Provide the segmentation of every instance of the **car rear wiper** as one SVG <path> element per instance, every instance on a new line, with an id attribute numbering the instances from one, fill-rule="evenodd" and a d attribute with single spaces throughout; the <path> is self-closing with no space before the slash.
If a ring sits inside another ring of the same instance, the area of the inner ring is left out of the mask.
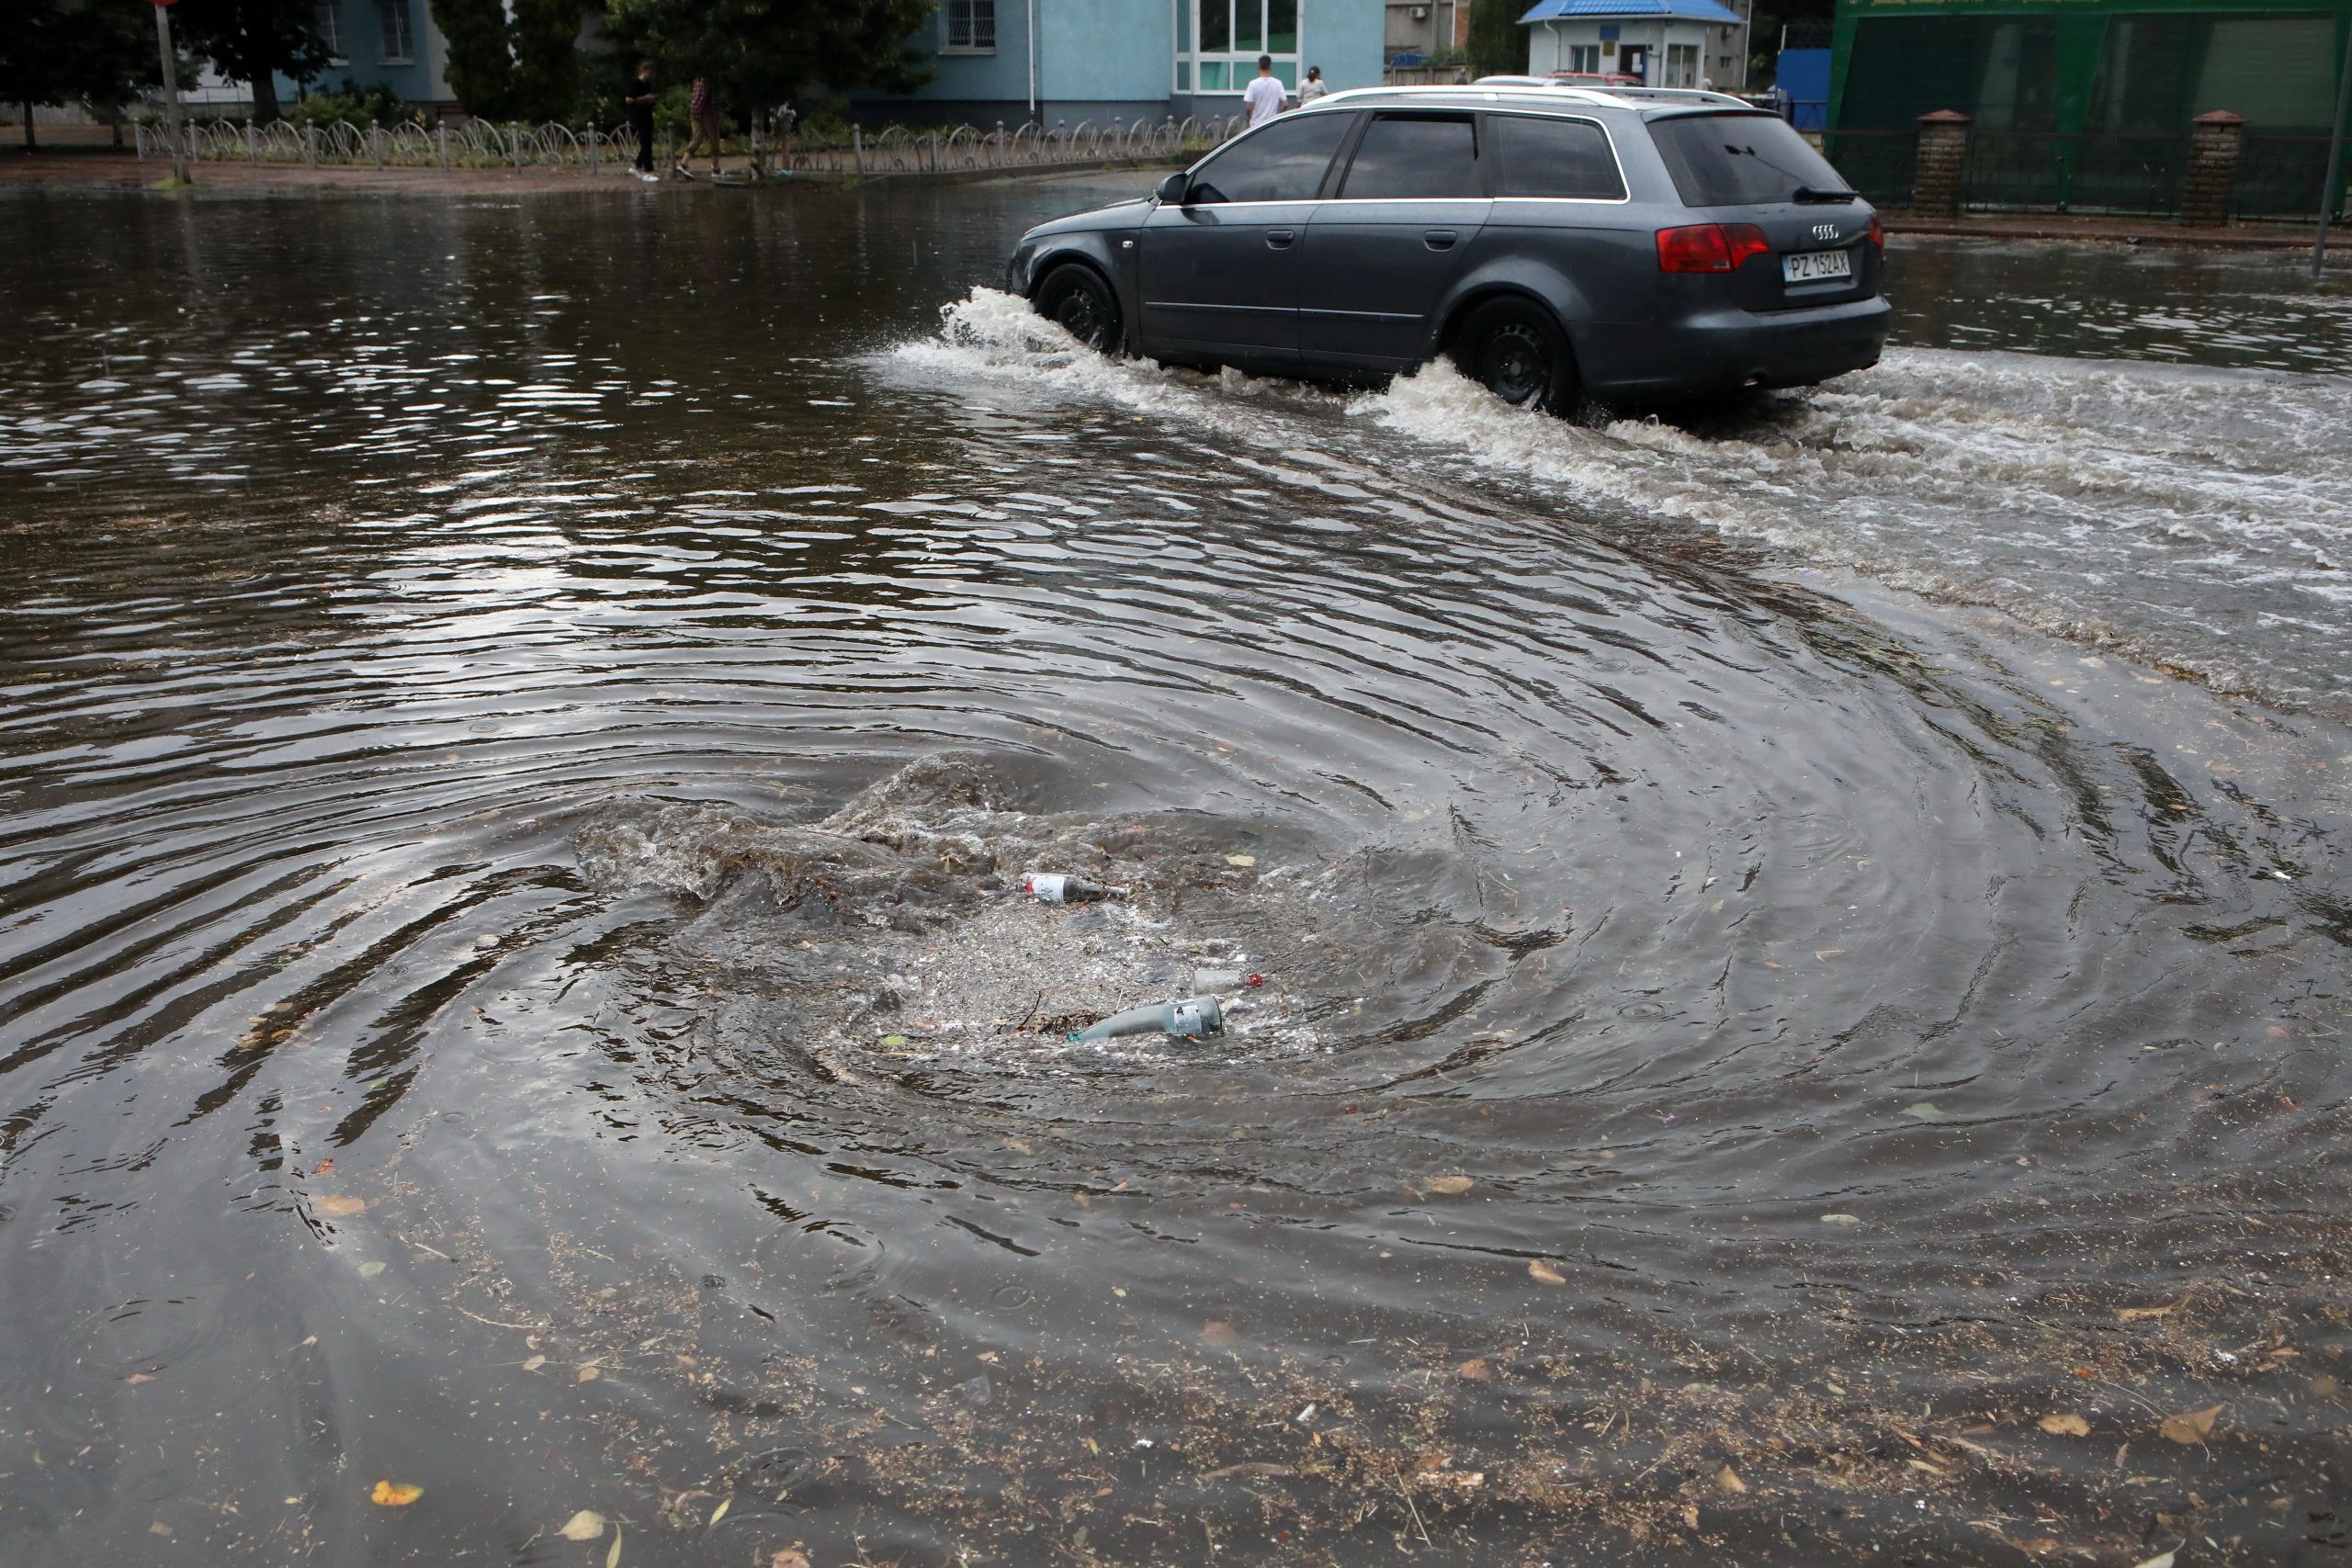
<path id="1" fill-rule="evenodd" d="M 1818 203 L 1849 203 L 1860 198 L 1860 193 L 1850 189 L 1834 189 L 1800 185 L 1792 193 L 1792 200 L 1799 204 Z"/>

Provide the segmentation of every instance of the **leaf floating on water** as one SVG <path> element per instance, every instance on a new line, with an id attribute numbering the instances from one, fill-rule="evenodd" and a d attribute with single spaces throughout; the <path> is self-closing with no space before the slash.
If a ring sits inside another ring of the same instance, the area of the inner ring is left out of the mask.
<path id="1" fill-rule="evenodd" d="M 1859 1216 L 1845 1213 L 1834 1213 L 1820 1216 L 1821 1223 L 1828 1224 L 1844 1225 L 1853 1225 L 1860 1223 Z"/>
<path id="2" fill-rule="evenodd" d="M 578 1367 L 575 1382 L 583 1383 L 598 1380 L 601 1375 L 601 1371 L 598 1365 L 593 1361 Z"/>
<path id="3" fill-rule="evenodd" d="M 2203 1443 L 2208 1439 L 2218 1416 L 2226 1407 L 2226 1404 L 2217 1404 L 2201 1410 L 2178 1414 L 2166 1417 L 2159 1426 L 2160 1434 L 2167 1439 L 2179 1444 L 2192 1446 Z"/>
<path id="4" fill-rule="evenodd" d="M 1226 860 L 1228 865 L 1244 868 L 1252 867 L 1256 864 L 1256 859 L 1253 855 L 1238 853 L 1227 855 Z"/>
<path id="5" fill-rule="evenodd" d="M 795 1547 L 781 1549 L 773 1553 L 768 1562 L 767 1568 L 813 1568 L 811 1561 L 803 1551 Z"/>
<path id="6" fill-rule="evenodd" d="M 2045 1416 L 2040 1418 L 2038 1425 L 2043 1432 L 2054 1435 L 2075 1437 L 2089 1436 L 2089 1424 L 2081 1415 L 2073 1413 L 2058 1413 Z"/>
<path id="7" fill-rule="evenodd" d="M 893 1033 L 881 1036 L 881 1043 L 888 1047 L 896 1047 L 904 1046 L 907 1043 L 907 1039 L 903 1034 Z"/>
<path id="8" fill-rule="evenodd" d="M 708 1517 L 707 1525 L 715 1525 L 726 1515 L 731 1506 L 732 1497 L 720 1500 L 720 1502 Z"/>
<path id="9" fill-rule="evenodd" d="M 1748 1493 L 1749 1487 L 1727 1463 L 1720 1470 L 1716 1478 L 1718 1483 L 1724 1492 L 1736 1495 Z"/>
<path id="10" fill-rule="evenodd" d="M 535 1354 L 522 1363 L 522 1370 L 535 1372 L 546 1364 L 547 1357 L 543 1354 Z"/>
<path id="11" fill-rule="evenodd" d="M 318 1198 L 314 1204 L 319 1213 L 331 1217 L 352 1217 L 365 1213 L 368 1206 L 365 1200 L 353 1196 L 330 1194 Z"/>
<path id="12" fill-rule="evenodd" d="M 605 1568 L 617 1568 L 622 1553 L 623 1535 L 621 1527 L 617 1523 L 614 1527 L 614 1540 L 605 1558 Z"/>
<path id="13" fill-rule="evenodd" d="M 1474 1179 L 1464 1175 L 1454 1174 L 1436 1178 L 1428 1184 L 1430 1191 L 1442 1195 L 1453 1196 L 1459 1195 L 1471 1190 L 1475 1184 Z"/>
<path id="14" fill-rule="evenodd" d="M 1483 1358 L 1475 1358 L 1461 1364 L 1457 1369 L 1457 1374 L 1462 1378 L 1472 1381 L 1489 1381 L 1492 1376 L 1488 1361 Z"/>
<path id="15" fill-rule="evenodd" d="M 2158 1555 L 2145 1560 L 2134 1565 L 2134 1568 L 2175 1568 L 2176 1559 L 2176 1551 L 2167 1551 Z"/>
<path id="16" fill-rule="evenodd" d="M 1921 1101 L 1906 1107 L 1902 1114 L 1923 1121 L 1934 1122 L 1947 1119 L 1944 1111 L 1931 1102 Z"/>
<path id="17" fill-rule="evenodd" d="M 2311 1379 L 2308 1391 L 2316 1398 L 2333 1398 L 2340 1392 L 2341 1384 L 2335 1376 L 2324 1374 Z"/>
<path id="18" fill-rule="evenodd" d="M 379 1260 L 369 1260 L 359 1265 L 356 1271 L 362 1279 L 373 1279 L 385 1271 L 388 1266 L 386 1262 Z"/>
<path id="19" fill-rule="evenodd" d="M 2120 1309 L 2117 1314 L 2118 1321 L 2128 1322 L 2165 1318 L 2176 1311 L 2178 1303 L 2152 1307 L 2135 1307 Z"/>
<path id="20" fill-rule="evenodd" d="M 334 1162 L 333 1157 L 322 1159 L 313 1168 L 312 1174 L 319 1176 L 332 1175 L 334 1170 Z"/>
<path id="21" fill-rule="evenodd" d="M 415 1503 L 424 1494 L 424 1488 L 417 1484 L 379 1479 L 371 1492 L 370 1500 L 376 1505 L 387 1506 L 404 1506 Z"/>
<path id="22" fill-rule="evenodd" d="M 599 1539 L 605 1529 L 606 1521 L 601 1514 L 584 1509 L 574 1514 L 557 1532 L 563 1539 L 574 1541 L 585 1541 Z"/>
<path id="23" fill-rule="evenodd" d="M 1204 1343 L 1213 1347 L 1229 1346 L 1237 1342 L 1238 1336 L 1234 1325 L 1227 1320 L 1211 1320 L 1204 1325 L 1201 1337 Z"/>
<path id="24" fill-rule="evenodd" d="M 1527 1271 L 1530 1277 L 1537 1282 L 1551 1285 L 1563 1285 L 1567 1281 L 1564 1275 L 1542 1258 L 1530 1260 Z"/>

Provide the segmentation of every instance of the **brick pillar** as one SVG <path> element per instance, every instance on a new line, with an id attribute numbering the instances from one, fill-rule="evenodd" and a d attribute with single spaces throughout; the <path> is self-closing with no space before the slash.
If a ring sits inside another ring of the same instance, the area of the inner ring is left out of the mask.
<path id="1" fill-rule="evenodd" d="M 1939 110 L 1919 117 L 1911 210 L 1922 216 L 1951 218 L 1958 215 L 1973 119 L 1969 115 L 1952 110 Z"/>
<path id="2" fill-rule="evenodd" d="M 2229 220 L 2244 145 L 2245 117 L 2231 111 L 2218 109 L 2199 117 L 2192 122 L 2188 158 L 2181 186 L 2181 220 L 2185 225 L 2220 227 Z"/>

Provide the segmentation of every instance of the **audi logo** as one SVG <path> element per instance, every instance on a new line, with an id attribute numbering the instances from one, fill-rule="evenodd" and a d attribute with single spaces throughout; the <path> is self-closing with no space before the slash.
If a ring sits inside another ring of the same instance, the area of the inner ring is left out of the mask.
<path id="1" fill-rule="evenodd" d="M 1828 241 L 1838 239 L 1839 232 L 1838 227 L 1832 223 L 1820 223 L 1813 226 L 1812 234 L 1817 240 Z"/>

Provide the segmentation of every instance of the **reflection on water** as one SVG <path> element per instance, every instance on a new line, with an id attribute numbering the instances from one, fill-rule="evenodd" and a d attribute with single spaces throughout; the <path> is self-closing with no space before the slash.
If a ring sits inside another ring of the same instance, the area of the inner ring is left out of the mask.
<path id="1" fill-rule="evenodd" d="M 1710 429 L 1533 426 L 1431 375 L 1374 399 L 1159 373 L 1077 356 L 982 293 L 1008 231 L 1088 192 L 1006 186 L 775 202 L 288 205 L 34 199 L 17 402 L 0 417 L 0 518 L 14 570 L 0 604 L 0 1554 L 12 1565 L 181 1559 L 598 1562 L 619 1528 L 624 1562 L 1272 1562 L 1664 1560 L 2139 1561 L 2197 1535 L 2226 1561 L 2287 1561 L 2329 1545 L 2341 1209 L 2344 732 L 1844 578 L 1792 579 L 1866 536 L 1906 563 L 1977 504 L 2024 598 L 2089 592 L 1984 498 L 1986 443 L 2101 448 L 2121 517 L 2225 489 L 2154 433 L 2207 417 L 2263 441 L 2239 470 L 2278 494 L 2211 508 L 2241 552 L 2305 535 L 2253 385 L 2316 430 L 2338 394 L 2317 377 L 2215 380 L 1913 349 L 1880 373 Z M 1221 1043 L 1069 1043 L 1090 1011 L 1166 998 L 1201 964 L 1266 971 Z M 1052 908 L 1017 896 L 1028 869 L 1079 870 L 1134 890 L 1122 904 Z M 1788 536 L 1701 509 L 1717 494 L 1783 520 L 1835 503 L 1856 532 Z M 2120 557 L 2154 618 L 2221 589 Z M 2341 672 L 2326 628 L 2263 644 L 2263 666 Z M 405 1509 L 368 1502 L 379 1479 L 424 1487 Z M 581 1509 L 604 1516 L 593 1547 L 556 1533 Z M 1862 451 L 1895 476 L 1864 511 Z"/>

